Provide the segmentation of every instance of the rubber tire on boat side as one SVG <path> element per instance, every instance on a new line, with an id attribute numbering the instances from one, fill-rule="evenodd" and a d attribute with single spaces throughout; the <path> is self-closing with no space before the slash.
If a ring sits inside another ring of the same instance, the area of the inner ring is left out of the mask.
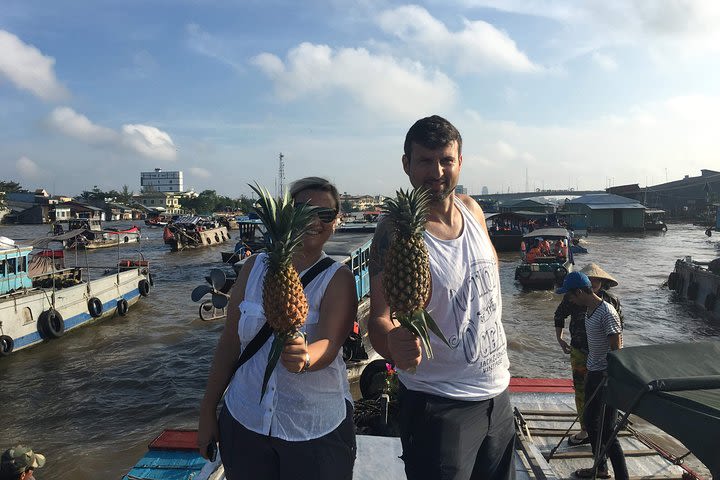
<path id="1" fill-rule="evenodd" d="M 704 304 L 705 309 L 709 312 L 713 311 L 713 308 L 714 310 L 717 299 L 716 295 L 712 293 L 708 293 L 705 299 Z"/>
<path id="2" fill-rule="evenodd" d="M 63 319 L 57 310 L 51 308 L 41 313 L 38 319 L 38 330 L 43 338 L 50 339 L 61 337 L 64 333 L 65 327 Z"/>
<path id="3" fill-rule="evenodd" d="M 129 305 L 126 299 L 122 298 L 117 301 L 116 310 L 119 316 L 124 316 L 128 313 L 129 307 Z"/>
<path id="4" fill-rule="evenodd" d="M 676 290 L 677 282 L 677 273 L 673 272 L 669 275 L 668 279 L 667 284 L 669 290 Z"/>
<path id="5" fill-rule="evenodd" d="M 143 279 L 139 281 L 138 286 L 139 292 L 141 296 L 146 297 L 149 295 L 150 287 L 150 285 L 148 281 L 144 279 Z"/>
<path id="6" fill-rule="evenodd" d="M 91 297 L 88 301 L 88 312 L 93 318 L 97 318 L 101 316 L 103 311 L 103 303 L 96 297 Z"/>
<path id="7" fill-rule="evenodd" d="M 4 335 L 0 335 L 0 357 L 6 356 L 13 352 L 14 346 L 14 340 L 10 336 Z"/>
<path id="8" fill-rule="evenodd" d="M 378 383 L 374 379 L 379 374 L 387 375 L 386 359 L 377 359 L 366 365 L 360 376 L 359 385 L 362 396 L 365 399 L 376 399 L 384 392 L 378 391 L 372 387 Z"/>
<path id="9" fill-rule="evenodd" d="M 695 301 L 697 297 L 699 287 L 698 283 L 694 281 L 690 281 L 689 285 L 688 283 L 687 293 L 686 295 L 688 300 Z"/>

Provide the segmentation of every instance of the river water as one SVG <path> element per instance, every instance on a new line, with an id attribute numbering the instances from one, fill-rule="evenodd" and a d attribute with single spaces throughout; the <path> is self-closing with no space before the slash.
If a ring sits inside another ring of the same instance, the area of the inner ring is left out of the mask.
<path id="1" fill-rule="evenodd" d="M 128 316 L 107 319 L 66 334 L 62 339 L 27 349 L 0 360 L 0 448 L 4 449 L 17 442 L 26 442 L 48 457 L 47 466 L 37 472 L 38 479 L 75 480 L 120 478 L 145 453 L 147 443 L 164 428 L 195 428 L 197 411 L 214 348 L 222 328 L 222 321 L 202 322 L 198 315 L 198 306 L 189 299 L 192 288 L 204 282 L 203 276 L 220 262 L 220 252 L 231 247 L 234 243 L 192 251 L 171 253 L 162 242 L 162 230 L 145 228 L 139 249 L 150 261 L 155 283 L 149 295 L 131 308 Z M 619 285 L 612 290 L 620 297 L 625 318 L 625 346 L 720 339 L 720 324 L 706 320 L 680 301 L 663 284 L 677 259 L 688 255 L 705 261 L 720 256 L 720 235 L 706 238 L 701 227 L 672 223 L 667 233 L 629 234 L 620 235 L 594 234 L 587 238 L 588 254 L 575 256 L 579 268 L 592 260 L 617 278 Z M 570 377 L 569 363 L 554 339 L 553 312 L 561 298 L 549 291 L 523 292 L 513 280 L 518 254 L 505 253 L 500 256 L 504 323 L 508 339 L 512 373 L 517 376 Z M 44 236 L 49 226 L 0 226 L 0 234 L 17 240 Z M 117 260 L 118 252 L 111 248 L 88 253 L 87 264 L 112 266 Z M 120 250 L 129 254 L 139 248 L 131 245 Z M 74 254 L 67 254 L 66 263 L 72 263 Z M 81 253 L 80 265 L 86 261 Z"/>

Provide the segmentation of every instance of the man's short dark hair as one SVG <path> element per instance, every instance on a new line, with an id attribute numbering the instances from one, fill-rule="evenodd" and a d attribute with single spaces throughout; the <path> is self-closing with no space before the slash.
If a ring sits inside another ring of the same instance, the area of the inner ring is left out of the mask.
<path id="1" fill-rule="evenodd" d="M 404 145 L 404 153 L 409 162 L 411 155 L 412 143 L 416 143 L 426 148 L 433 149 L 444 147 L 454 141 L 456 141 L 458 146 L 458 155 L 461 155 L 462 145 L 462 138 L 458 130 L 446 119 L 437 115 L 434 115 L 417 120 L 408 131 L 406 137 Z"/>

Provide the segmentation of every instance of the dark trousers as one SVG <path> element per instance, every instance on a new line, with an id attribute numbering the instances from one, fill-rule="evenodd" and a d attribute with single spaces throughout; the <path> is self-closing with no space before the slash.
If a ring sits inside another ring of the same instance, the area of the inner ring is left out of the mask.
<path id="1" fill-rule="evenodd" d="M 415 391 L 407 390 L 401 383 L 399 395 L 399 422 L 407 480 L 511 480 L 515 478 L 514 451 L 515 429 L 507 390 L 493 399 L 475 402 L 455 400 Z"/>
<path id="2" fill-rule="evenodd" d="M 617 416 L 617 410 L 604 403 L 605 388 L 602 384 L 604 376 L 604 371 L 588 371 L 585 384 L 585 396 L 586 400 L 584 414 L 584 419 L 591 443 L 593 454 L 597 453 L 601 445 L 607 445 L 614 422 Z M 613 467 L 615 479 L 625 480 L 629 478 L 625 458 L 618 439 L 617 435 L 610 444 L 599 465 L 599 470 L 607 470 L 607 457 L 609 457 Z M 602 443 L 598 443 L 598 433 L 602 427 Z M 605 415 L 601 414 L 605 404 Z M 592 395 L 592 400 L 587 402 Z M 598 393 L 593 394 L 599 388 Z"/>
<path id="3" fill-rule="evenodd" d="M 223 407 L 218 422 L 220 437 L 220 452 L 227 480 L 257 479 L 270 480 L 292 479 L 297 480 L 351 480 L 356 453 L 355 433 L 352 417 L 352 406 L 346 401 L 346 417 L 337 429 L 319 438 L 305 441 L 288 441 L 250 431 L 232 417 L 227 408 Z"/>

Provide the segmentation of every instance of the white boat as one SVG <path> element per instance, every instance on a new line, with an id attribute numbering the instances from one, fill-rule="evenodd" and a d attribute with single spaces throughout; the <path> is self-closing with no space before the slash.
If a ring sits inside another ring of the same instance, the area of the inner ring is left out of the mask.
<path id="1" fill-rule="evenodd" d="M 90 281 L 86 269 L 77 267 L 65 269 L 63 251 L 44 249 L 32 254 L 33 246 L 22 246 L 4 237 L 0 237 L 0 357 L 46 341 L 56 340 L 69 331 L 94 320 L 116 315 L 124 316 L 140 297 L 148 295 L 152 284 L 148 262 L 144 260 L 122 260 L 108 269 L 102 268 L 103 274 L 93 274 Z M 45 248 L 57 239 L 49 237 L 33 243 L 36 247 Z"/>

